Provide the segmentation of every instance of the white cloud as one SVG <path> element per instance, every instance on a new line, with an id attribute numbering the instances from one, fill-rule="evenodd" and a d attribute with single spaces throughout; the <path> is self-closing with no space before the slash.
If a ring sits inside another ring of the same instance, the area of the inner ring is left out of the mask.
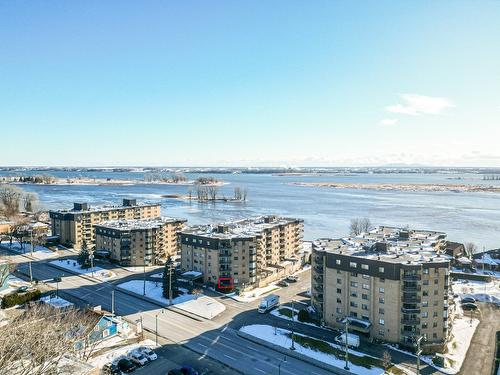
<path id="1" fill-rule="evenodd" d="M 393 126 L 397 124 L 398 124 L 399 120 L 397 119 L 382 119 L 379 124 L 382 126 Z"/>
<path id="2" fill-rule="evenodd" d="M 446 109 L 454 107 L 454 104 L 448 98 L 442 97 L 432 97 L 415 94 L 404 94 L 400 96 L 404 104 L 397 104 L 388 106 L 385 108 L 387 112 L 394 113 L 412 115 L 428 114 L 435 115 L 442 113 Z"/>

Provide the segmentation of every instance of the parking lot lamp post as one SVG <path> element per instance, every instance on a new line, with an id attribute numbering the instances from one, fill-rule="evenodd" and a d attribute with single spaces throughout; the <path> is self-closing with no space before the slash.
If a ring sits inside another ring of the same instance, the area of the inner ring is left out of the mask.
<path id="1" fill-rule="evenodd" d="M 348 353 L 348 329 L 349 321 L 346 315 L 345 320 L 345 364 L 344 368 L 345 370 L 349 370 Z"/>

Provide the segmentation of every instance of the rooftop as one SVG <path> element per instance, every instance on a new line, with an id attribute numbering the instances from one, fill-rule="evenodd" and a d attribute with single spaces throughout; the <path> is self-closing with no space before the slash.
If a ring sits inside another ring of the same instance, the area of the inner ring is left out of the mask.
<path id="1" fill-rule="evenodd" d="M 180 233 L 221 239 L 242 238 L 252 238 L 261 234 L 264 230 L 292 223 L 302 223 L 303 219 L 281 217 L 269 215 L 267 216 L 262 216 L 214 225 L 207 225 L 191 226 Z"/>
<path id="2" fill-rule="evenodd" d="M 445 254 L 446 233 L 424 230 L 414 230 L 406 228 L 388 227 L 382 226 L 356 236 L 337 239 L 319 239 L 313 242 L 314 250 L 362 258 L 378 260 L 391 263 L 421 264 L 428 262 L 436 263 L 448 261 L 453 258 Z"/>
<path id="3" fill-rule="evenodd" d="M 102 205 L 94 207 L 87 203 L 79 203 L 75 202 L 72 209 L 52 211 L 49 212 L 64 213 L 78 213 L 99 212 L 112 211 L 112 210 L 132 208 L 135 207 L 139 207 L 160 206 L 160 203 L 150 203 L 146 202 L 142 203 L 137 203 L 136 199 L 123 199 L 122 205 Z"/>
<path id="4" fill-rule="evenodd" d="M 167 217 L 157 217 L 155 218 L 150 218 L 138 220 L 124 220 L 108 221 L 94 225 L 97 227 L 101 227 L 111 229 L 127 231 L 129 230 L 148 229 L 159 228 L 164 225 L 170 223 L 186 222 L 186 219 L 173 218 Z"/>

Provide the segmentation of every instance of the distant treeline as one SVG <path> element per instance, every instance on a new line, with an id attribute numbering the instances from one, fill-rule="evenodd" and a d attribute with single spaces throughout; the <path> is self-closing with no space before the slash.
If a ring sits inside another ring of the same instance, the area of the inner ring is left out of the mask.
<path id="1" fill-rule="evenodd" d="M 16 182 L 26 183 L 41 184 L 51 184 L 56 182 L 56 178 L 54 176 L 47 174 L 42 174 L 40 175 L 22 176 L 18 176 L 14 177 L 11 181 Z"/>
<path id="2" fill-rule="evenodd" d="M 500 174 L 498 175 L 483 175 L 483 180 L 500 180 Z"/>

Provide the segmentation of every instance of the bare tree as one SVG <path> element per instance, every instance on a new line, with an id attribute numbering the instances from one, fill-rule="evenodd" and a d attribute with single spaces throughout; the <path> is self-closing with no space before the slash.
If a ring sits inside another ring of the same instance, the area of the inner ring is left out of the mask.
<path id="1" fill-rule="evenodd" d="M 370 229 L 371 225 L 370 219 L 366 218 L 353 218 L 355 219 L 351 219 L 350 226 L 350 231 L 351 235 L 357 236 L 364 232 L 366 232 Z"/>
<path id="2" fill-rule="evenodd" d="M 23 230 L 27 223 L 27 219 L 24 217 L 20 216 L 16 216 L 11 218 L 11 222 L 9 225 L 9 231 L 8 233 L 9 237 L 10 245 L 12 245 L 13 239 L 16 238 L 22 237 L 21 234 Z"/>
<path id="3" fill-rule="evenodd" d="M 23 198 L 23 202 L 24 210 L 27 212 L 34 213 L 38 208 L 38 195 L 35 193 L 29 192 L 31 193 L 26 193 Z"/>
<path id="4" fill-rule="evenodd" d="M 22 198 L 24 194 L 23 190 L 15 186 L 4 185 L 0 187 L 0 211 L 8 218 L 15 216 L 19 213 L 20 205 Z"/>
<path id="5" fill-rule="evenodd" d="M 386 350 L 383 352 L 382 363 L 385 371 L 386 371 L 390 368 L 391 364 L 391 360 L 392 360 L 390 353 Z"/>
<path id="6" fill-rule="evenodd" d="M 468 242 L 466 243 L 465 244 L 465 249 L 466 255 L 470 258 L 472 258 L 473 254 L 476 252 L 477 248 L 476 244 L 472 242 Z"/>
<path id="7" fill-rule="evenodd" d="M 192 290 L 192 294 L 195 296 L 195 300 L 201 295 L 203 291 L 201 289 L 197 288 L 196 288 Z"/>
<path id="8" fill-rule="evenodd" d="M 214 185 L 209 185 L 207 189 L 210 200 L 215 201 L 217 197 L 218 189 L 218 187 Z"/>
<path id="9" fill-rule="evenodd" d="M 247 188 L 243 189 L 243 193 L 242 197 L 243 201 L 246 201 L 247 199 L 247 189 L 245 189 Z"/>
<path id="10" fill-rule="evenodd" d="M 192 196 L 193 192 L 191 188 L 188 189 L 188 194 L 189 200 L 192 200 Z"/>
<path id="11" fill-rule="evenodd" d="M 242 189 L 239 187 L 235 187 L 234 190 L 234 199 L 237 200 L 242 200 Z"/>
<path id="12" fill-rule="evenodd" d="M 82 345 L 88 340 L 89 334 L 96 323 L 96 318 L 94 314 L 89 312 L 70 308 L 71 309 L 58 310 L 48 305 L 34 304 L 29 306 L 23 314 L 6 325 L 0 328 L 0 370 L 0 374 L 35 375 L 56 374 L 59 365 L 64 356 L 69 353 L 82 358 Z M 90 357 L 87 353 L 85 357 Z"/>

